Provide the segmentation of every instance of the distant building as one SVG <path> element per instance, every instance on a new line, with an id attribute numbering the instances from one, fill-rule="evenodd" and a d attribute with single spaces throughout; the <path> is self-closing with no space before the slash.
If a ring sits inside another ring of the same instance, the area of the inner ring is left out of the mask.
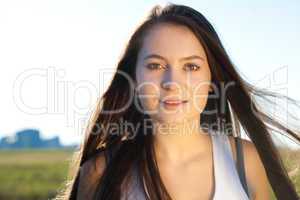
<path id="1" fill-rule="evenodd" d="M 75 145 L 71 146 L 63 146 L 60 142 L 58 137 L 57 136 L 50 139 L 43 139 L 40 137 L 40 133 L 38 130 L 34 129 L 26 129 L 16 133 L 15 136 L 9 136 L 1 138 L 0 143 L 0 149 L 12 149 L 33 148 L 55 148 L 76 147 Z"/>

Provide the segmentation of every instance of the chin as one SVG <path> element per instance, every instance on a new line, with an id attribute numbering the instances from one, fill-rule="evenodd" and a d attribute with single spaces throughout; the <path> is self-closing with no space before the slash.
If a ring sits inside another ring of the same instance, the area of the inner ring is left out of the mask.
<path id="1" fill-rule="evenodd" d="M 162 123 L 179 123 L 184 122 L 182 121 L 186 118 L 181 114 L 177 113 L 178 114 L 158 114 L 152 117 L 156 121 L 158 121 Z"/>

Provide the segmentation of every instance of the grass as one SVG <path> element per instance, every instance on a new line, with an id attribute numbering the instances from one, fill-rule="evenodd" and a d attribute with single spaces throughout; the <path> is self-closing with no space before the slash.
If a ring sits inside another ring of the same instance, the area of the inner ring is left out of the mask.
<path id="1" fill-rule="evenodd" d="M 67 177 L 68 171 L 68 167 L 72 154 L 72 150 L 28 150 L 20 151 L 2 150 L 0 153 L 0 199 L 11 200 L 44 200 L 53 198 L 57 194 L 58 189 L 62 187 Z M 288 171 L 293 171 L 300 162 L 300 151 L 291 152 L 287 150 L 280 150 L 281 154 L 285 164 L 286 164 Z M 296 186 L 296 190 L 300 195 L 300 169 L 295 171 L 291 179 Z M 271 188 L 272 200 L 276 199 Z"/>
<path id="2" fill-rule="evenodd" d="M 11 200 L 37 200 L 53 198 L 57 192 L 57 189 L 61 187 L 66 178 L 68 171 L 68 164 L 72 154 L 72 152 L 67 150 L 36 150 L 14 151 L 6 151 L 0 151 L 0 199 Z"/>
<path id="3" fill-rule="evenodd" d="M 286 166 L 292 181 L 296 186 L 296 190 L 299 195 L 300 195 L 300 150 L 295 151 L 291 151 L 287 149 L 282 149 L 280 152 L 281 156 L 283 159 L 285 166 Z"/>

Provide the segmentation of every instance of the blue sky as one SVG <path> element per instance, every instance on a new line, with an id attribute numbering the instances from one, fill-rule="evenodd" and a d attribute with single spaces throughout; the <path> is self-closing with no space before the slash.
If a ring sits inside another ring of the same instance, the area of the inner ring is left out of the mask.
<path id="1" fill-rule="evenodd" d="M 38 128 L 44 137 L 51 137 L 58 134 L 64 144 L 76 143 L 81 139 L 84 122 L 89 116 L 88 111 L 91 111 L 97 97 L 108 82 L 99 83 L 99 70 L 106 68 L 113 69 L 130 35 L 138 24 L 142 21 L 152 7 L 157 4 L 164 5 L 167 1 L 137 1 L 47 0 L 42 1 L 34 0 L 23 1 L 19 0 L 0 1 L 0 65 L 2 70 L 0 87 L 2 94 L 0 107 L 1 113 L 0 137 L 6 135 L 11 135 L 22 128 Z M 281 1 L 277 0 L 253 1 L 214 0 L 206 1 L 168 1 L 173 3 L 185 4 L 196 9 L 206 16 L 216 29 L 234 64 L 245 78 L 256 85 L 268 86 L 275 91 L 282 91 L 290 97 L 300 100 L 300 94 L 298 90 L 300 69 L 299 53 L 300 49 L 300 17 L 299 13 L 300 3 L 296 0 Z"/>

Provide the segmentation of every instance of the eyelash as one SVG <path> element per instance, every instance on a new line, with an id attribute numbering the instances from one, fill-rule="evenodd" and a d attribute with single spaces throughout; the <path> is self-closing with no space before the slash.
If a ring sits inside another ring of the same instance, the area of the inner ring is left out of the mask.
<path id="1" fill-rule="evenodd" d="M 155 70 L 158 68 L 154 67 L 150 67 L 154 65 L 155 66 L 160 65 L 157 63 L 149 63 L 148 65 L 147 63 L 147 68 L 149 68 L 151 70 Z"/>
<path id="2" fill-rule="evenodd" d="M 190 70 L 192 71 L 196 71 L 200 69 L 200 65 L 199 67 L 198 65 L 191 63 L 186 64 L 190 66 L 195 66 L 196 69 L 194 70 Z"/>
<path id="3" fill-rule="evenodd" d="M 150 67 L 154 65 L 154 66 L 161 65 L 158 63 L 150 63 L 147 65 L 147 69 L 148 68 L 151 70 L 157 70 L 157 67 Z M 200 66 L 197 65 L 192 63 L 188 63 L 186 64 L 190 66 L 194 66 L 197 68 L 194 70 L 190 70 L 192 71 L 196 71 L 200 69 Z"/>

